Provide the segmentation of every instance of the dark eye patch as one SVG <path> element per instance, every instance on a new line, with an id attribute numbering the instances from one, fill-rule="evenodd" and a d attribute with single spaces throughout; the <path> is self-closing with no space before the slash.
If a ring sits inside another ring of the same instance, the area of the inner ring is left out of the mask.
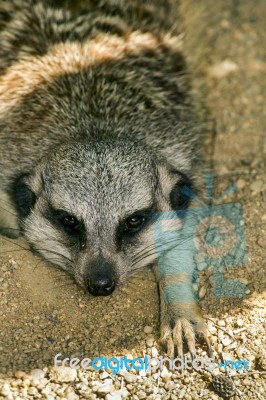
<path id="1" fill-rule="evenodd" d="M 176 183 L 173 187 L 170 193 L 170 200 L 171 206 L 173 210 L 183 209 L 187 209 L 192 199 L 195 195 L 195 190 L 191 180 L 190 181 L 189 177 L 182 173 L 178 171 L 174 171 L 174 172 L 178 177 L 178 179 Z"/>
<path id="2" fill-rule="evenodd" d="M 74 216 L 63 210 L 54 210 L 50 208 L 49 212 L 46 216 L 51 222 L 70 236 L 79 238 L 79 236 L 80 238 L 85 231 L 85 230 L 83 222 L 79 220 Z"/>
<path id="3" fill-rule="evenodd" d="M 151 223 L 152 219 L 152 215 L 155 211 L 154 206 L 137 211 L 131 215 L 128 216 L 121 221 L 117 228 L 116 237 L 116 243 L 117 249 L 121 248 L 122 243 L 128 243 L 132 241 L 138 234 L 140 232 L 144 229 Z"/>
<path id="4" fill-rule="evenodd" d="M 10 193 L 13 199 L 18 212 L 21 217 L 25 218 L 30 214 L 31 210 L 34 206 L 36 201 L 36 196 L 35 194 L 26 182 L 27 178 L 31 175 L 23 173 L 17 176 L 14 180 L 9 190 Z"/>

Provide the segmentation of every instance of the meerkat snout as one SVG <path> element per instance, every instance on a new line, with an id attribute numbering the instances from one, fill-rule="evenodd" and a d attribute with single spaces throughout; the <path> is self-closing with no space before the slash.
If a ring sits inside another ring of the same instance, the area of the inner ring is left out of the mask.
<path id="1" fill-rule="evenodd" d="M 87 279 L 87 289 L 89 293 L 95 296 L 108 296 L 115 290 L 116 284 L 114 273 L 114 268 L 112 264 L 100 258 L 98 258 L 90 263 L 88 270 L 90 271 L 89 275 Z"/>

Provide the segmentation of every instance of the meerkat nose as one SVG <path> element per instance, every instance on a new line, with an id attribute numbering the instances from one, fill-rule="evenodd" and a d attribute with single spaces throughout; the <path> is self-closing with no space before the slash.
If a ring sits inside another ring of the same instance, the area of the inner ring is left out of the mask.
<path id="1" fill-rule="evenodd" d="M 90 294 L 97 296 L 107 296 L 111 294 L 114 290 L 116 285 L 115 278 L 114 280 L 113 266 L 107 262 L 102 260 L 95 260 L 90 266 L 89 275 L 87 279 L 87 288 Z"/>
<path id="2" fill-rule="evenodd" d="M 110 278 L 111 277 L 104 276 L 95 281 L 89 281 L 88 284 L 88 289 L 89 293 L 95 296 L 107 296 L 111 294 L 114 291 L 115 287 L 115 281 Z"/>

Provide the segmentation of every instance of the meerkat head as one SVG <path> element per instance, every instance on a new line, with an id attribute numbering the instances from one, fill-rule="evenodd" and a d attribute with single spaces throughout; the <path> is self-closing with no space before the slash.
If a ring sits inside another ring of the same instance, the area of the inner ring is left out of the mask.
<path id="1" fill-rule="evenodd" d="M 153 225 L 153 216 L 165 211 L 188 207 L 189 197 L 181 190 L 185 186 L 190 186 L 190 181 L 183 172 L 178 171 L 157 158 L 142 144 L 124 141 L 115 142 L 110 140 L 104 140 L 100 142 L 85 142 L 64 144 L 55 149 L 39 163 L 33 171 L 16 178 L 12 188 L 13 196 L 21 222 L 21 228 L 30 245 L 49 262 L 66 270 L 87 290 L 94 295 L 110 295 L 117 285 L 124 282 L 128 277 L 141 268 L 155 261 L 157 256 Z"/>

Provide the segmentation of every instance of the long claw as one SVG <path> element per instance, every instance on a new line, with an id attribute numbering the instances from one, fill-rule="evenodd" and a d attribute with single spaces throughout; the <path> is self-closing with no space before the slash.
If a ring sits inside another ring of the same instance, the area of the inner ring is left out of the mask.
<path id="1" fill-rule="evenodd" d="M 170 324 L 164 323 L 161 327 L 161 342 L 165 344 L 167 348 L 168 357 L 173 358 L 175 357 L 175 348 L 176 348 L 178 357 L 183 357 L 183 337 L 187 344 L 189 352 L 191 355 L 193 361 L 196 357 L 196 342 L 195 335 L 201 337 L 207 346 L 207 352 L 209 357 L 212 358 L 213 356 L 213 351 L 212 346 L 210 342 L 207 328 L 203 321 L 190 321 L 184 318 L 179 318 L 174 321 L 173 328 L 171 328 Z"/>
<path id="2" fill-rule="evenodd" d="M 177 348 L 177 353 L 179 357 L 182 357 L 183 355 L 183 344 L 182 329 L 182 325 L 181 320 L 177 320 L 174 326 L 173 333 L 173 341 Z"/>
<path id="3" fill-rule="evenodd" d="M 207 347 L 208 350 L 207 351 L 209 357 L 212 358 L 213 356 L 213 349 L 209 339 L 207 336 L 204 337 Z"/>
<path id="4" fill-rule="evenodd" d="M 170 358 L 174 358 L 175 351 L 174 350 L 174 343 L 171 337 L 170 337 L 167 342 L 167 353 L 169 357 Z"/>

